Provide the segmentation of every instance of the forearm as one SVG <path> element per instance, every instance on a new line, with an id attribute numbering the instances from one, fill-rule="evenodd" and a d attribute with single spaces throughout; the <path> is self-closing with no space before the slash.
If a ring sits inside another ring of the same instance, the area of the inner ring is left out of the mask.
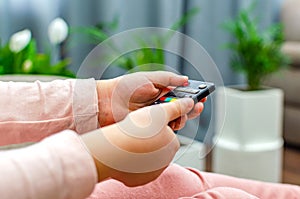
<path id="1" fill-rule="evenodd" d="M 51 136 L 39 143 L 26 148 L 16 150 L 0 152 L 1 157 L 0 162 L 0 198 L 4 199 L 17 198 L 33 198 L 66 199 L 81 199 L 87 197 L 92 191 L 97 181 L 97 174 L 95 165 L 92 158 L 86 149 L 80 138 L 73 131 L 67 131 Z"/>
<path id="2" fill-rule="evenodd" d="M 50 82 L 19 83 L 15 82 L 0 82 L 0 141 L 0 145 L 15 144 L 25 142 L 33 142 L 38 141 L 45 137 L 66 129 L 72 129 L 79 133 L 83 133 L 97 128 L 98 111 L 96 83 L 92 78 L 87 80 L 57 80 Z"/>

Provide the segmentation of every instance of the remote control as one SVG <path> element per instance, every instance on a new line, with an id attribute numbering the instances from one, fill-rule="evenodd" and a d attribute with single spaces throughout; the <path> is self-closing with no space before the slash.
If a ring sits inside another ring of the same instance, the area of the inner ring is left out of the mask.
<path id="1" fill-rule="evenodd" d="M 214 83 L 194 80 L 189 80 L 187 86 L 181 86 L 177 87 L 158 99 L 158 100 L 154 102 L 154 104 L 158 104 L 167 102 L 171 102 L 176 100 L 180 98 L 191 98 L 195 101 L 193 102 L 196 103 L 207 96 L 215 90 L 215 86 Z"/>

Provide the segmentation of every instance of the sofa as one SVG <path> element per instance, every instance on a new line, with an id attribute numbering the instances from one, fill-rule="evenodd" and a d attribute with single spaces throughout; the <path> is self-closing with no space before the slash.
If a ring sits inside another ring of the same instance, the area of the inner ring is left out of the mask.
<path id="1" fill-rule="evenodd" d="M 290 66 L 283 70 L 282 70 L 266 79 L 265 84 L 268 86 L 281 88 L 284 92 L 285 99 L 284 107 L 284 111 L 283 136 L 286 144 L 292 145 L 300 147 L 300 0 L 283 0 L 280 10 L 280 19 L 284 27 L 284 31 L 285 41 L 281 50 L 290 57 Z"/>

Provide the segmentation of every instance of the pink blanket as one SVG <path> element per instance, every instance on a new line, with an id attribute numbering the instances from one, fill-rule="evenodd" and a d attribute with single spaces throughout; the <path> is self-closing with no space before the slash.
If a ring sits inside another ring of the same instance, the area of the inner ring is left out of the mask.
<path id="1" fill-rule="evenodd" d="M 92 199 L 119 198 L 127 199 L 138 198 L 165 199 L 174 198 L 180 198 L 184 199 L 193 198 L 221 199 L 225 198 L 232 199 L 257 198 L 268 199 L 285 199 L 300 198 L 300 188 L 297 186 L 263 182 L 251 180 L 236 178 L 218 174 L 203 172 L 201 172 L 192 168 L 184 168 L 176 164 L 170 165 L 158 179 L 146 185 L 138 187 L 130 188 L 115 180 L 110 180 L 97 184 L 92 195 L 88 198 Z"/>

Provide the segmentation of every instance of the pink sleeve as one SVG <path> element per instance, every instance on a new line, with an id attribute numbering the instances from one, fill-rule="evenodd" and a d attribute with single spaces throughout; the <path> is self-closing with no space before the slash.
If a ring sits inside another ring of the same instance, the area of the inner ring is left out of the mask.
<path id="1" fill-rule="evenodd" d="M 41 82 L 37 81 L 33 83 L 15 82 L 0 82 L 0 145 L 16 144 L 26 142 L 33 142 L 38 141 L 50 135 L 66 129 L 72 129 L 79 133 L 84 133 L 96 129 L 98 124 L 97 115 L 98 109 L 96 84 L 94 79 L 79 79 L 73 80 L 57 80 L 50 82 Z"/>
<path id="2" fill-rule="evenodd" d="M 8 151 L 0 151 L 0 199 L 25 198 L 64 199 L 81 199 L 87 197 L 92 191 L 97 181 L 97 174 L 94 162 L 78 135 L 70 130 L 67 130 L 49 137 L 38 143 L 25 148 Z"/>

